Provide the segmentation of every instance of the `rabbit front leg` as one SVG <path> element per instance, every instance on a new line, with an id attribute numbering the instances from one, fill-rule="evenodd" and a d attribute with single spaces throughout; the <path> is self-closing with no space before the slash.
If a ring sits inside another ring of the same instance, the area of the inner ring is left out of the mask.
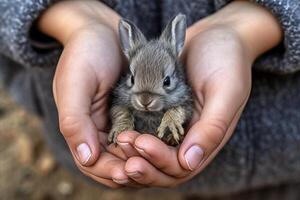
<path id="1" fill-rule="evenodd" d="M 182 139 L 184 135 L 183 123 L 185 122 L 187 117 L 186 112 L 186 111 L 182 106 L 178 106 L 178 107 L 171 108 L 165 112 L 160 125 L 157 130 L 157 136 L 161 139 L 165 141 L 169 144 L 171 145 L 175 145 L 179 144 Z M 164 139 L 164 136 L 166 136 L 166 139 Z"/>
<path id="2" fill-rule="evenodd" d="M 127 107 L 116 105 L 118 106 L 112 106 L 110 112 L 112 124 L 112 126 L 108 136 L 108 141 L 111 143 L 117 143 L 117 137 L 121 132 L 129 130 L 134 130 L 134 119 L 132 114 L 128 108 Z"/>

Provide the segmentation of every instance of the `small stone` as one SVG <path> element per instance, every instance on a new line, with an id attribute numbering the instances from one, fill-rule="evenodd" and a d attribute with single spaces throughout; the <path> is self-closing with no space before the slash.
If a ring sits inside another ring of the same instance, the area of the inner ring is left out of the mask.
<path id="1" fill-rule="evenodd" d="M 42 154 L 41 155 L 37 162 L 37 167 L 39 172 L 44 175 L 47 175 L 55 169 L 56 165 L 56 163 L 53 157 L 50 152 L 46 152 Z"/>
<path id="2" fill-rule="evenodd" d="M 29 138 L 26 134 L 19 134 L 17 140 L 17 146 L 18 148 L 17 155 L 16 155 L 20 162 L 21 163 L 27 165 L 32 164 L 32 163 L 34 159 L 34 153 L 33 148 L 34 150 L 34 146 L 33 144 Z"/>
<path id="3" fill-rule="evenodd" d="M 72 184 L 72 183 L 65 181 L 63 181 L 59 183 L 57 187 L 58 190 L 60 194 L 61 194 L 65 196 L 71 195 L 73 192 L 74 188 Z"/>

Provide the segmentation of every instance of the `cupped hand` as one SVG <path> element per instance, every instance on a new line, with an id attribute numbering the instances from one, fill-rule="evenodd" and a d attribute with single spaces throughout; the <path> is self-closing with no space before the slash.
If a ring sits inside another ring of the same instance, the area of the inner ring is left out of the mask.
<path id="1" fill-rule="evenodd" d="M 68 144 L 77 165 L 81 171 L 94 179 L 111 186 L 116 185 L 111 181 L 112 178 L 119 179 L 124 179 L 127 177 L 122 177 L 122 172 L 125 162 L 109 153 L 104 153 L 107 145 L 107 135 L 105 132 L 108 121 L 107 109 L 109 92 L 113 84 L 116 82 L 121 70 L 122 59 L 117 41 L 116 34 L 110 29 L 103 25 L 93 24 L 89 24 L 72 35 L 66 44 L 58 64 L 53 82 L 53 91 L 58 111 L 60 129 Z M 100 151 L 103 152 L 99 158 Z"/>
<path id="2" fill-rule="evenodd" d="M 118 38 L 117 29 L 120 16 L 101 2 L 93 0 L 86 1 L 61 1 L 56 3 L 45 11 L 39 19 L 37 24 L 39 29 L 44 33 L 58 40 L 64 45 L 64 49 L 59 60 L 56 70 L 53 82 L 53 93 L 58 112 L 60 130 L 66 141 L 74 158 L 75 163 L 82 172 L 96 181 L 105 185 L 112 187 L 119 187 L 123 185 L 132 186 L 136 187 L 136 184 L 129 180 L 124 171 L 126 156 L 121 149 L 116 147 L 107 145 L 108 107 L 108 101 L 110 90 L 116 82 L 124 65 Z"/>
<path id="3" fill-rule="evenodd" d="M 174 186 L 191 178 L 201 171 L 214 157 L 217 153 L 225 144 L 231 136 L 250 93 L 251 83 L 251 60 L 246 56 L 248 55 L 240 39 L 233 29 L 221 27 L 219 28 L 212 28 L 202 32 L 193 38 L 186 47 L 185 52 L 186 57 L 185 60 L 187 71 L 187 76 L 194 93 L 194 100 L 195 105 L 193 118 L 186 136 L 179 148 L 170 147 L 166 145 L 156 137 L 149 135 L 139 135 L 134 132 L 128 132 L 121 134 L 118 138 L 119 144 L 126 154 L 132 157 L 126 162 L 125 169 L 127 175 L 140 184 L 162 187 L 169 187 Z"/>
<path id="4" fill-rule="evenodd" d="M 212 160 L 233 134 L 236 125 L 249 96 L 251 87 L 251 67 L 255 59 L 260 55 L 275 46 L 281 41 L 282 33 L 280 26 L 275 17 L 266 9 L 253 3 L 245 1 L 233 1 L 215 14 L 200 21 L 188 28 L 185 47 L 182 57 L 185 64 L 188 79 L 194 93 L 194 115 L 182 144 L 177 148 L 168 146 L 154 136 L 146 134 L 140 135 L 135 132 L 127 132 L 120 134 L 117 139 L 120 146 L 129 158 L 125 166 L 125 171 L 128 176 L 137 182 L 145 186 L 170 187 L 175 186 L 192 178 L 204 169 Z"/>
<path id="5" fill-rule="evenodd" d="M 139 184 L 129 179 L 124 170 L 127 157 L 120 148 L 113 145 L 108 145 L 107 139 L 108 123 L 108 102 L 111 89 L 118 79 L 122 69 L 123 64 L 117 37 L 115 33 L 108 27 L 97 24 L 90 24 L 85 27 L 74 34 L 68 41 L 61 56 L 58 64 L 53 82 L 53 92 L 59 115 L 59 121 L 60 129 L 65 139 L 69 146 L 77 166 L 84 174 L 105 185 L 112 187 L 120 187 L 125 185 L 131 187 L 139 187 Z"/>
<path id="6" fill-rule="evenodd" d="M 82 172 L 100 183 L 113 187 L 124 185 L 137 187 L 146 186 L 171 187 L 190 179 L 198 173 L 209 163 L 230 137 L 249 95 L 251 84 L 251 66 L 254 59 L 261 53 L 269 49 L 280 41 L 280 28 L 274 28 L 277 22 L 264 11 L 259 13 L 264 20 L 254 20 L 246 14 L 255 15 L 256 19 L 260 18 L 257 12 L 249 12 L 249 6 L 247 2 L 239 2 L 230 5 L 238 5 L 231 10 L 223 12 L 226 17 L 222 16 L 215 21 L 231 20 L 228 14 L 232 13 L 240 18 L 236 21 L 243 25 L 248 25 L 242 35 L 249 37 L 247 41 L 241 39 L 241 33 L 226 26 L 213 26 L 202 31 L 193 32 L 193 25 L 188 31 L 190 36 L 184 50 L 183 56 L 188 78 L 194 92 L 195 106 L 195 113 L 184 141 L 179 148 L 169 147 L 152 135 L 140 135 L 135 132 L 127 132 L 119 135 L 118 140 L 119 148 L 106 145 L 107 135 L 107 105 L 109 91 L 119 77 L 122 64 L 122 58 L 116 33 L 119 16 L 98 1 L 89 1 L 65 1 L 58 3 L 46 12 L 40 20 L 39 26 L 41 30 L 63 42 L 64 49 L 57 67 L 53 83 L 53 91 L 58 110 L 60 129 L 66 140 L 74 157 L 76 164 Z M 255 22 L 262 22 L 264 28 L 259 33 Z M 96 20 L 91 20 L 79 29 L 77 25 L 84 23 L 86 18 L 91 18 Z M 252 23 L 244 23 L 240 15 L 246 15 L 246 22 L 249 18 Z M 246 4 L 242 10 L 240 4 Z M 278 37 L 273 37 L 275 32 Z M 255 6 L 251 5 L 253 11 Z M 235 12 L 240 12 L 238 16 Z M 265 28 L 267 23 L 269 27 Z"/>

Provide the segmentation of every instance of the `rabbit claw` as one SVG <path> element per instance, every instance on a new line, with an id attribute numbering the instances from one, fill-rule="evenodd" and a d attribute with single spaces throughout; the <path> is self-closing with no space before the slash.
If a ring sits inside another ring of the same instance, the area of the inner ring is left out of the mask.
<path id="1" fill-rule="evenodd" d="M 184 129 L 183 129 L 181 121 L 177 120 L 179 121 L 174 120 L 169 114 L 165 114 L 160 125 L 157 130 L 157 134 L 158 138 L 159 138 L 171 145 L 175 145 L 179 144 L 182 139 L 184 135 Z M 167 136 L 166 137 L 166 138 L 163 137 Z"/>
<path id="2" fill-rule="evenodd" d="M 122 106 L 113 106 L 111 109 L 112 126 L 108 136 L 108 140 L 110 144 L 111 143 L 117 144 L 117 138 L 120 133 L 126 131 L 135 129 L 134 128 L 134 121 L 133 117 L 127 108 Z"/>
<path id="3" fill-rule="evenodd" d="M 132 130 L 133 130 L 133 126 L 132 128 L 131 124 L 121 124 L 123 125 L 119 125 L 113 126 L 109 133 L 108 138 L 109 143 L 112 143 L 117 144 L 117 138 L 120 133 L 125 131 Z"/>

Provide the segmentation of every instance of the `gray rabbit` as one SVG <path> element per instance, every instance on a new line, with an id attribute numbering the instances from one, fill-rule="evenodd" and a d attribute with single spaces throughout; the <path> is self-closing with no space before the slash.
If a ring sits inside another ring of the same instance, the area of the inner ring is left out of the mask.
<path id="1" fill-rule="evenodd" d="M 180 143 L 184 136 L 184 130 L 183 125 L 187 123 L 191 118 L 193 105 L 191 90 L 187 84 L 183 65 L 179 62 L 178 57 L 184 45 L 186 26 L 186 19 L 185 15 L 179 14 L 168 24 L 158 39 L 147 41 L 145 37 L 139 29 L 132 23 L 126 20 L 122 19 L 119 24 L 119 34 L 122 49 L 129 62 L 129 68 L 126 77 L 122 77 L 114 90 L 112 94 L 112 104 L 110 114 L 112 125 L 108 138 L 110 142 L 117 143 L 116 139 L 119 133 L 128 130 L 135 130 L 141 133 L 152 133 L 169 145 L 176 145 Z"/>

